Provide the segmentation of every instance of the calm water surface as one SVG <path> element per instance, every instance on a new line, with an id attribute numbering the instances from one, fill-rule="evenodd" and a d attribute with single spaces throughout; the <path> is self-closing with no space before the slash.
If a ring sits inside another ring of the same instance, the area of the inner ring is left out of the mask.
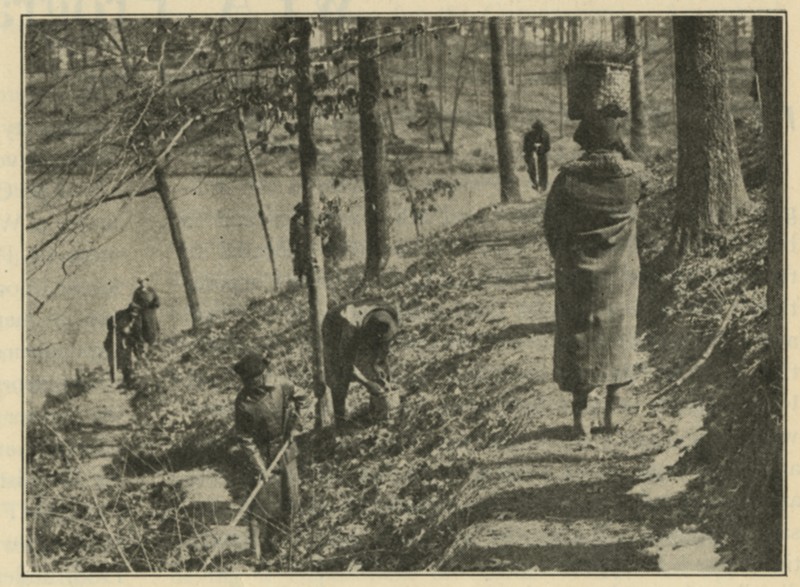
<path id="1" fill-rule="evenodd" d="M 62 392 L 65 378 L 73 376 L 75 369 L 106 364 L 102 346 L 106 318 L 129 303 L 139 273 L 149 276 L 162 301 L 159 316 L 163 336 L 170 336 L 192 326 L 177 261 L 160 201 L 155 194 L 126 204 L 103 205 L 91 219 L 92 223 L 117 227 L 116 236 L 96 251 L 81 258 L 80 267 L 39 315 L 33 316 L 29 310 L 27 320 L 27 401 L 30 407 L 39 406 L 46 394 Z M 175 177 L 171 181 L 202 310 L 205 316 L 245 307 L 249 301 L 272 292 L 272 281 L 262 232 L 250 181 L 245 178 Z M 293 278 L 288 243 L 288 223 L 301 194 L 299 177 L 262 178 L 279 279 L 283 284 Z M 450 225 L 499 200 L 499 188 L 497 174 L 459 175 L 460 184 L 452 200 L 441 200 L 438 211 L 425 217 L 424 233 L 431 232 Z M 362 185 L 359 180 L 348 180 L 334 190 L 330 177 L 319 181 L 321 192 L 354 204 L 343 214 L 350 249 L 345 263 L 363 263 L 365 252 Z M 414 239 L 414 228 L 401 190 L 392 190 L 393 237 L 397 243 Z M 48 290 L 61 273 L 57 266 L 28 278 L 29 291 L 36 294 Z M 523 193 L 528 183 L 520 177 Z"/>

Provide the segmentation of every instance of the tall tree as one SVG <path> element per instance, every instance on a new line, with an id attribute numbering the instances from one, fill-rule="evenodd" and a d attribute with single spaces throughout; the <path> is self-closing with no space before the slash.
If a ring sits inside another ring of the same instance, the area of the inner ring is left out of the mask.
<path id="1" fill-rule="evenodd" d="M 242 85 L 239 69 L 234 68 L 235 85 L 230 75 L 227 79 L 227 85 L 231 94 L 238 95 L 237 116 L 237 127 L 240 137 L 245 157 L 247 161 L 257 206 L 259 220 L 264 234 L 273 282 L 273 288 L 277 291 L 279 285 L 273 247 L 268 220 L 263 200 L 260 178 L 253 153 L 253 147 L 246 130 L 245 101 L 244 92 L 241 91 Z M 236 42 L 236 63 L 242 64 L 242 57 L 239 53 L 240 44 Z M 223 61 L 227 69 L 228 63 L 223 52 Z M 257 77 L 259 72 L 255 71 Z M 258 85 L 258 76 L 256 82 Z"/>
<path id="2" fill-rule="evenodd" d="M 678 200 L 676 204 L 674 243 L 680 256 L 701 244 L 705 236 L 721 226 L 731 223 L 748 202 L 741 171 L 722 49 L 720 17 L 706 16 L 682 16 L 672 18 L 674 32 L 678 145 L 677 186 Z"/>
<path id="3" fill-rule="evenodd" d="M 784 177 L 784 125 L 783 110 L 784 100 L 783 85 L 784 75 L 783 52 L 783 18 L 778 16 L 753 16 L 753 25 L 756 74 L 761 90 L 761 100 L 766 172 L 767 176 L 768 250 L 768 276 L 767 307 L 769 319 L 769 340 L 776 373 L 782 373 L 783 327 L 783 281 L 784 259 L 783 233 Z"/>
<path id="4" fill-rule="evenodd" d="M 366 252 L 365 281 L 378 280 L 391 254 L 390 215 L 385 157 L 384 129 L 378 109 L 381 98 L 381 80 L 379 66 L 376 56 L 378 46 L 375 38 L 377 29 L 376 18 L 358 17 L 357 28 L 359 41 L 358 56 L 359 102 L 360 132 L 362 155 L 362 165 L 365 199 Z"/>
<path id="5" fill-rule="evenodd" d="M 169 227 L 171 237 L 178 261 L 191 318 L 193 328 L 197 328 L 202 320 L 199 300 L 191 268 L 189 257 L 183 236 L 179 218 L 169 186 L 167 177 L 168 161 L 167 157 L 158 157 L 154 137 L 143 126 L 138 130 L 134 126 L 136 134 L 143 144 L 144 149 L 155 159 L 154 175 L 155 187 L 164 208 Z M 119 44 L 120 61 L 125 73 L 128 89 L 132 90 L 144 82 L 138 77 L 137 58 L 131 50 L 128 38 L 128 22 L 116 18 L 113 22 L 109 21 L 110 31 L 114 32 Z M 151 99 L 159 96 L 168 101 L 169 91 L 165 71 L 166 48 L 168 31 L 161 23 L 154 26 L 155 33 L 150 41 L 150 46 L 158 47 L 157 62 L 157 83 L 153 87 Z"/>
<path id="6" fill-rule="evenodd" d="M 646 153 L 648 145 L 648 124 L 645 100 L 646 100 L 643 58 L 640 30 L 640 18 L 636 16 L 624 16 L 624 30 L 627 47 L 635 48 L 635 56 L 631 79 L 631 148 L 636 152 L 643 155 Z"/>
<path id="7" fill-rule="evenodd" d="M 316 427 L 322 431 L 331 431 L 333 424 L 332 401 L 325 377 L 322 331 L 322 322 L 327 310 L 327 295 L 321 237 L 317 229 L 320 201 L 316 186 L 317 172 L 317 151 L 313 135 L 313 119 L 312 110 L 315 100 L 311 72 L 310 41 L 312 26 L 308 18 L 295 18 L 294 23 L 296 41 L 294 45 L 295 57 L 296 108 L 302 195 L 306 215 L 305 220 L 307 250 L 310 267 L 307 275 L 309 310 L 312 351 L 312 370 L 315 395 L 317 399 L 316 410 Z"/>
<path id="8" fill-rule="evenodd" d="M 498 17 L 489 17 L 489 26 L 491 53 L 493 108 L 500 180 L 500 193 L 501 203 L 521 201 L 519 182 L 514 169 L 514 158 L 508 124 L 508 102 L 506 82 L 506 70 L 504 40 Z"/>

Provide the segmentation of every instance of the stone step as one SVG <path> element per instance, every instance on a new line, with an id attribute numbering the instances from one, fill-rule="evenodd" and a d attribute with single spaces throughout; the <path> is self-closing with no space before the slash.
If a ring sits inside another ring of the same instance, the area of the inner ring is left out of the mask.
<path id="1" fill-rule="evenodd" d="M 605 461 L 612 461 L 626 459 L 640 459 L 657 454 L 661 448 L 661 444 L 643 445 L 632 443 L 621 443 L 613 436 L 596 435 L 589 441 L 542 439 L 530 440 L 507 446 L 483 451 L 478 456 L 479 462 L 492 465 L 503 464 L 527 463 Z M 572 432 L 569 426 L 565 425 L 553 429 L 553 436 L 560 434 L 568 435 Z"/>
<path id="2" fill-rule="evenodd" d="M 572 572 L 617 572 L 658 570 L 657 557 L 654 553 L 645 551 L 654 541 L 651 531 L 643 525 L 591 520 L 559 521 L 536 520 L 490 522 L 473 525 L 459 536 L 439 563 L 437 571 L 525 570 Z"/>
<path id="3" fill-rule="evenodd" d="M 182 497 L 180 508 L 182 515 L 186 516 L 196 524 L 202 526 L 214 526 L 228 523 L 235 514 L 236 508 L 232 501 L 225 478 L 219 473 L 211 469 L 197 469 L 193 474 L 182 479 L 176 484 L 177 493 Z"/>
<path id="4" fill-rule="evenodd" d="M 461 491 L 454 511 L 448 512 L 447 517 L 441 521 L 456 527 L 488 520 L 527 520 L 550 516 L 572 518 L 591 517 L 601 512 L 608 519 L 624 521 L 633 519 L 643 505 L 628 492 L 635 484 L 636 463 L 629 461 L 599 462 L 577 462 L 516 463 L 510 464 L 483 465 L 473 472 Z"/>

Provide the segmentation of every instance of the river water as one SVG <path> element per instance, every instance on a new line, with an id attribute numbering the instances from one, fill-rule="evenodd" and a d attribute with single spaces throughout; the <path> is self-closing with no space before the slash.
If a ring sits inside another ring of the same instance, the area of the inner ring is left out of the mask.
<path id="1" fill-rule="evenodd" d="M 30 409 L 40 405 L 47 393 L 60 393 L 77 368 L 105 365 L 103 346 L 106 318 L 129 303 L 139 275 L 148 275 L 162 302 L 158 317 L 165 337 L 189 328 L 191 323 L 177 260 L 159 198 L 155 194 L 129 202 L 104 204 L 90 217 L 96 228 L 112 225 L 114 237 L 93 252 L 75 259 L 79 267 L 37 316 L 32 314 L 35 305 L 29 299 L 26 320 L 26 402 Z M 176 202 L 203 314 L 207 316 L 244 308 L 250 300 L 267 296 L 272 290 L 272 280 L 251 183 L 246 177 L 202 177 L 171 177 L 171 186 Z M 293 278 L 288 243 L 288 223 L 301 193 L 299 177 L 269 177 L 262 180 L 279 279 L 283 284 Z M 424 234 L 446 227 L 499 200 L 499 181 L 496 174 L 462 174 L 453 199 L 440 201 L 437 211 L 425 216 Z M 363 263 L 365 252 L 362 185 L 359 180 L 346 180 L 335 189 L 330 178 L 320 178 L 319 187 L 328 197 L 338 196 L 351 206 L 342 215 L 348 233 L 349 253 L 344 263 Z M 397 244 L 415 238 L 414 228 L 402 190 L 394 189 L 390 192 L 394 239 Z M 56 264 L 27 278 L 28 290 L 36 296 L 51 289 L 61 276 L 60 264 Z M 417 178 L 419 185 L 433 178 Z M 520 176 L 522 189 L 528 184 Z"/>

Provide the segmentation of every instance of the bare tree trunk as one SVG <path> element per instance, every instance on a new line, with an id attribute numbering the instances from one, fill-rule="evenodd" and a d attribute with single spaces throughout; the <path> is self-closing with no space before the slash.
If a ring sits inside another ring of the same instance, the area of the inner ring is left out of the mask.
<path id="1" fill-rule="evenodd" d="M 648 125 L 645 101 L 645 89 L 644 70 L 642 49 L 640 45 L 640 22 L 638 16 L 624 16 L 624 28 L 626 43 L 629 47 L 636 47 L 636 55 L 633 65 L 631 80 L 631 148 L 641 155 L 645 155 L 648 147 Z"/>
<path id="2" fill-rule="evenodd" d="M 543 19 L 541 24 L 542 34 L 542 57 L 543 65 L 547 65 L 548 55 L 548 51 L 547 51 L 550 35 L 551 37 L 552 24 L 547 22 L 547 20 Z"/>
<path id="3" fill-rule="evenodd" d="M 432 67 L 433 53 L 430 33 L 423 33 L 423 51 L 425 54 L 426 76 L 427 78 L 431 78 L 433 74 Z M 426 19 L 426 31 L 432 27 L 432 17 L 428 16 Z"/>
<path id="4" fill-rule="evenodd" d="M 438 51 L 439 61 L 437 73 L 438 103 L 439 116 L 438 117 L 438 122 L 440 138 L 443 148 L 443 152 L 449 156 L 452 152 L 452 147 L 447 140 L 444 128 L 444 96 L 446 92 L 447 52 L 447 40 L 444 34 L 439 33 Z"/>
<path id="5" fill-rule="evenodd" d="M 385 166 L 384 130 L 377 107 L 381 99 L 381 83 L 379 65 L 375 56 L 376 44 L 372 42 L 360 42 L 358 71 L 359 79 L 359 100 L 360 132 L 362 152 L 362 167 L 365 195 L 365 218 L 367 249 L 364 281 L 379 280 L 381 272 L 390 258 L 391 252 L 390 221 L 388 195 L 388 184 Z M 359 39 L 375 36 L 376 28 L 375 18 L 358 17 L 357 21 Z"/>
<path id="6" fill-rule="evenodd" d="M 473 90 L 473 95 L 475 108 L 476 112 L 480 112 L 481 108 L 480 93 L 480 87 L 478 83 L 478 78 L 476 69 L 477 65 L 474 59 L 471 63 L 471 70 Z"/>
<path id="7" fill-rule="evenodd" d="M 502 203 L 521 201 L 519 182 L 514 169 L 514 159 L 508 125 L 508 101 L 506 89 L 506 71 L 504 41 L 497 17 L 489 17 L 489 29 L 491 48 L 493 106 L 500 181 L 500 198 Z"/>
<path id="8" fill-rule="evenodd" d="M 191 317 L 193 329 L 198 327 L 202 319 L 199 301 L 192 274 L 188 255 L 186 249 L 178 216 L 168 184 L 166 170 L 162 165 L 157 165 L 154 170 L 154 175 L 156 190 L 161 200 L 167 219 L 173 244 L 177 255 Z"/>
<path id="9" fill-rule="evenodd" d="M 763 142 L 765 150 L 765 161 L 767 180 L 768 254 L 767 264 L 768 277 L 767 284 L 767 307 L 769 323 L 768 334 L 775 373 L 780 377 L 783 372 L 783 313 L 784 247 L 783 239 L 784 221 L 783 211 L 784 201 L 784 128 L 783 107 L 784 103 L 783 88 L 784 69 L 783 58 L 783 19 L 778 16 L 753 16 L 753 23 L 756 71 L 761 89 L 762 103 Z"/>
<path id="10" fill-rule="evenodd" d="M 314 101 L 313 87 L 311 79 L 310 38 L 312 25 L 307 18 L 295 18 L 295 24 L 298 40 L 295 46 L 295 62 L 297 109 L 297 127 L 303 203 L 306 209 L 305 226 L 309 268 L 307 277 L 314 391 L 317 398 L 316 413 L 316 428 L 323 433 L 320 438 L 329 439 L 334 423 L 330 390 L 326 384 L 322 332 L 322 322 L 327 311 L 327 295 L 321 237 L 317 230 L 320 201 L 316 186 L 317 168 L 317 151 L 313 135 L 313 120 L 311 111 Z"/>
<path id="11" fill-rule="evenodd" d="M 449 132 L 447 144 L 449 147 L 448 156 L 452 158 L 455 153 L 455 137 L 457 126 L 457 115 L 459 102 L 466 82 L 466 66 L 468 51 L 469 40 L 471 35 L 465 35 L 463 39 L 462 49 L 456 73 L 456 77 L 454 81 L 454 92 L 453 101 L 450 119 Z"/>
<path id="12" fill-rule="evenodd" d="M 676 191 L 679 199 L 676 204 L 674 243 L 680 256 L 698 247 L 706 236 L 717 227 L 731 223 L 748 202 L 741 171 L 720 37 L 720 17 L 686 16 L 673 18 L 675 58 L 678 147 L 677 180 Z"/>
<path id="13" fill-rule="evenodd" d="M 506 41 L 504 44 L 507 53 L 506 58 L 509 70 L 508 83 L 511 85 L 515 85 L 516 79 L 516 56 L 514 48 L 514 40 L 515 38 L 513 33 L 514 27 L 514 17 L 508 17 L 510 18 L 504 19 L 505 31 L 504 37 Z"/>
<path id="14" fill-rule="evenodd" d="M 261 192 L 260 182 L 256 165 L 252 153 L 252 146 L 246 132 L 244 113 L 242 107 L 239 107 L 237 111 L 238 117 L 238 127 L 247 159 L 258 209 L 258 215 L 261 223 L 265 238 L 271 270 L 273 281 L 273 286 L 276 291 L 279 286 L 273 248 Z"/>

